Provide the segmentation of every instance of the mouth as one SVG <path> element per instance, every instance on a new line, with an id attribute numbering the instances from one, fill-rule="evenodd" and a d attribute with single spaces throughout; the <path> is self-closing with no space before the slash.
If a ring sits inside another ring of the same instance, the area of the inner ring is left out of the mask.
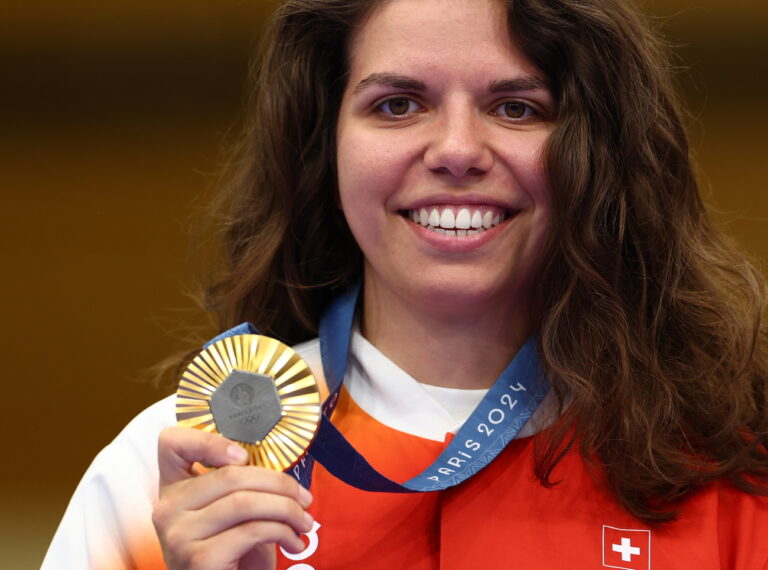
<path id="1" fill-rule="evenodd" d="M 401 210 L 400 214 L 414 223 L 426 229 L 436 233 L 451 236 L 464 237 L 488 231 L 502 223 L 514 214 L 508 210 L 492 206 L 446 206 L 436 205 L 414 209 Z"/>

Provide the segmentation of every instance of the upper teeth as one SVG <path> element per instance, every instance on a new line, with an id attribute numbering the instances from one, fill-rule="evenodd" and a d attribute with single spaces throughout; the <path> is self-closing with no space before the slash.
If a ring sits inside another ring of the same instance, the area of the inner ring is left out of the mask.
<path id="1" fill-rule="evenodd" d="M 495 226 L 505 219 L 505 215 L 488 207 L 470 209 L 465 207 L 459 208 L 453 208 L 445 206 L 431 206 L 433 207 L 408 210 L 408 216 L 413 222 L 432 230 L 470 230 L 466 233 L 482 232 Z"/>

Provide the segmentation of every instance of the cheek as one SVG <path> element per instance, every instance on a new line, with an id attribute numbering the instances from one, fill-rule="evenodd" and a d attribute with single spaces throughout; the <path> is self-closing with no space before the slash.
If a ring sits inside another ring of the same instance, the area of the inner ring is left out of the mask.
<path id="1" fill-rule="evenodd" d="M 517 177 L 526 189 L 535 209 L 549 211 L 551 195 L 549 187 L 549 179 L 545 166 L 546 144 L 548 139 L 548 135 L 530 143 L 516 158 L 513 162 Z"/>
<path id="2" fill-rule="evenodd" d="M 337 147 L 337 160 L 339 192 L 344 211 L 348 218 L 350 213 L 362 214 L 356 210 L 365 209 L 371 215 L 376 211 L 386 210 L 389 199 L 400 190 L 404 183 L 403 173 L 407 168 L 407 161 L 398 145 L 387 144 L 387 137 L 367 135 L 363 133 L 345 133 L 339 140 Z"/>
<path id="3" fill-rule="evenodd" d="M 548 176 L 544 163 L 547 138 L 543 138 L 531 141 L 521 149 L 509 163 L 515 178 L 527 196 L 531 210 L 529 244 L 535 257 L 540 254 L 550 230 L 552 214 L 551 202 L 552 198 Z"/>
<path id="4" fill-rule="evenodd" d="M 351 172 L 369 169 L 375 165 L 377 157 L 384 152 L 382 137 L 376 132 L 361 125 L 359 120 L 343 117 L 337 127 L 337 159 L 340 173 L 345 168 Z"/>
<path id="5" fill-rule="evenodd" d="M 534 227 L 533 230 L 535 232 L 537 241 L 541 242 L 546 241 L 550 228 L 552 220 L 551 195 L 547 176 L 542 172 L 532 180 L 531 191 L 531 198 L 533 202 Z"/>
<path id="6" fill-rule="evenodd" d="M 378 208 L 375 194 L 377 186 L 375 172 L 368 154 L 353 145 L 346 145 L 341 140 L 338 149 L 338 182 L 340 205 L 348 225 L 359 246 L 364 249 L 370 235 L 375 232 L 376 221 L 373 214 Z"/>
<path id="7" fill-rule="evenodd" d="M 346 148 L 339 144 L 338 165 L 338 179 L 339 195 L 343 212 L 351 228 L 355 231 L 356 220 L 365 212 L 363 207 L 366 201 L 370 199 L 369 194 L 371 186 L 371 171 L 367 157 L 351 146 Z"/>
<path id="8" fill-rule="evenodd" d="M 376 169 L 375 150 L 359 138 L 345 133 L 338 141 L 337 150 L 337 166 L 339 190 L 343 203 L 354 198 L 363 192 L 370 188 L 370 179 L 376 175 Z"/>

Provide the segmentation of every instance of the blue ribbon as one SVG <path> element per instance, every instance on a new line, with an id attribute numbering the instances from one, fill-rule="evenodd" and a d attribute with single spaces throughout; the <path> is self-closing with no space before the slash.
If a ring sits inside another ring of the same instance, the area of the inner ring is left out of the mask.
<path id="1" fill-rule="evenodd" d="M 450 488 L 469 478 L 491 462 L 517 434 L 547 394 L 548 384 L 541 373 L 533 339 L 529 339 L 502 373 L 450 443 L 430 466 L 417 476 L 400 485 L 376 471 L 329 420 L 336 405 L 347 367 L 351 334 L 360 284 L 335 300 L 321 319 L 319 334 L 321 354 L 325 376 L 330 394 L 324 404 L 319 431 L 307 454 L 292 470 L 292 474 L 306 489 L 310 486 L 314 460 L 320 462 L 329 472 L 349 485 L 368 491 L 399 493 L 434 491 Z M 218 336 L 206 345 L 236 334 L 252 334 L 257 332 L 252 325 L 245 323 Z"/>

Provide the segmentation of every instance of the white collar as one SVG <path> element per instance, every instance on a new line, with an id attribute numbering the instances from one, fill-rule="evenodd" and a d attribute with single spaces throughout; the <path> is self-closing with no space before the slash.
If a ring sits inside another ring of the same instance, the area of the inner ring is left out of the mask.
<path id="1" fill-rule="evenodd" d="M 456 433 L 487 390 L 464 390 L 423 385 L 399 367 L 362 336 L 357 326 L 352 330 L 349 361 L 344 380 L 344 386 L 355 403 L 370 416 L 390 428 L 426 439 L 443 442 L 447 433 Z M 554 395 L 550 392 L 529 421 L 525 424 L 516 437 L 520 438 L 532 435 L 551 424 L 556 409 Z M 323 377 L 318 338 L 295 347 L 296 351 L 306 360 L 319 380 Z M 476 405 L 454 406 L 449 402 L 463 396 Z"/>

